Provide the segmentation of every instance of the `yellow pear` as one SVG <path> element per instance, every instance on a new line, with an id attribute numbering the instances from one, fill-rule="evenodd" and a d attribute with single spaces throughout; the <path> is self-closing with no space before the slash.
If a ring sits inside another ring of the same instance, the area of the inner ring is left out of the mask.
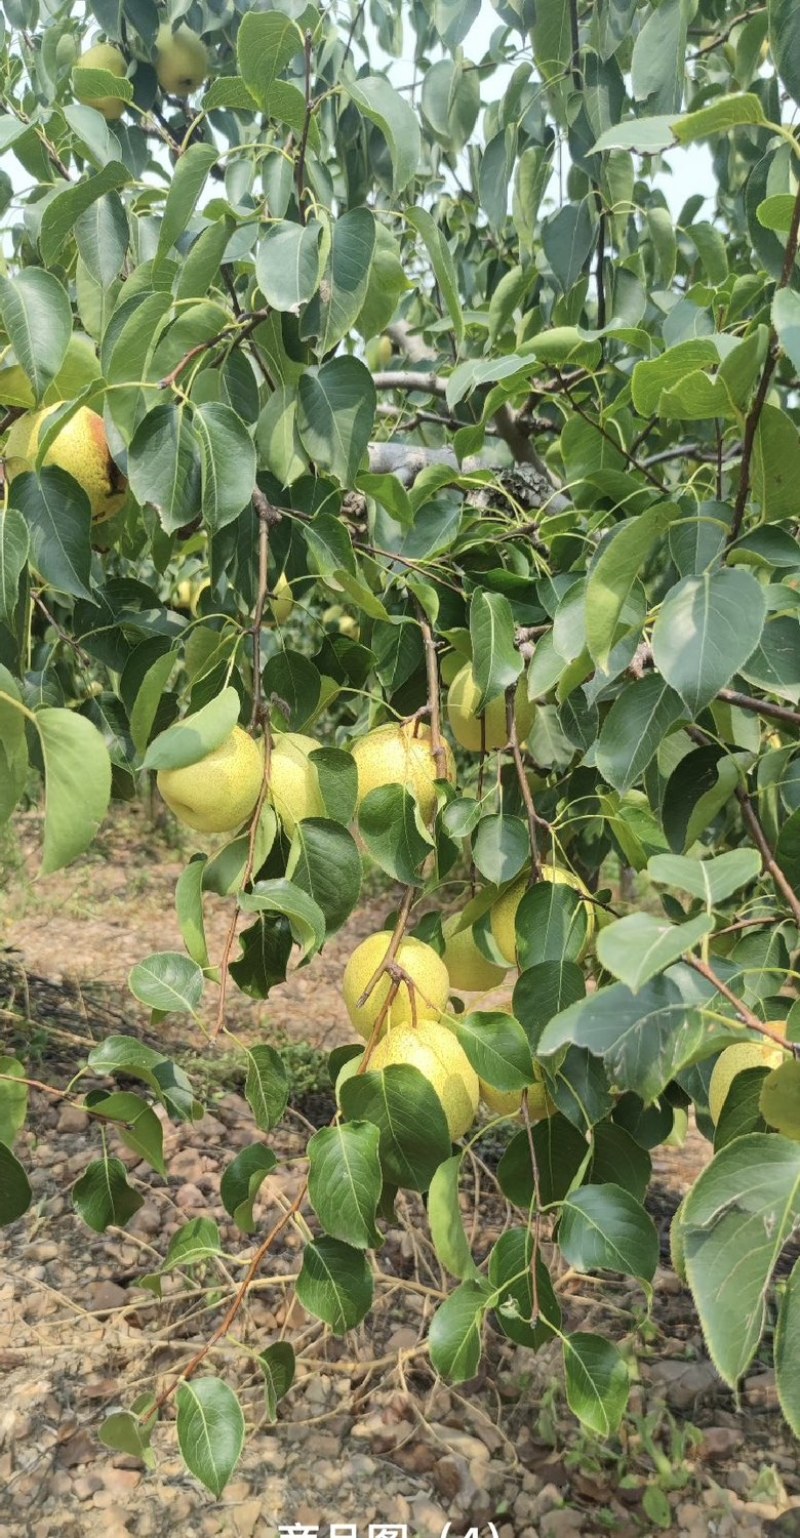
<path id="1" fill-rule="evenodd" d="M 460 921 L 460 916 L 456 913 L 443 921 L 442 930 L 445 941 L 444 961 L 448 971 L 451 987 L 459 991 L 483 992 L 499 985 L 505 976 L 507 969 L 491 962 L 478 948 L 472 926 L 458 931 L 456 927 Z"/>
<path id="2" fill-rule="evenodd" d="M 759 1041 L 746 1041 L 732 1045 L 723 1050 L 714 1066 L 709 1083 L 709 1111 L 714 1125 L 718 1122 L 734 1078 L 744 1070 L 755 1067 L 776 1068 L 787 1059 L 787 1053 L 776 1043 L 766 1037 Z M 772 1029 L 785 1036 L 786 1021 L 771 1022 Z"/>
<path id="3" fill-rule="evenodd" d="M 276 623 L 280 626 L 287 622 L 294 609 L 294 599 L 291 587 L 285 573 L 281 572 L 274 586 L 273 592 L 274 596 L 269 600 L 272 613 Z"/>
<path id="4" fill-rule="evenodd" d="M 232 831 L 240 826 L 254 809 L 259 796 L 263 775 L 263 749 L 242 727 L 236 726 L 223 743 L 196 763 L 181 768 L 159 771 L 157 775 L 158 788 L 164 800 L 179 820 L 196 831 L 208 834 Z"/>
<path id="5" fill-rule="evenodd" d="M 522 1101 L 522 1090 L 500 1091 L 480 1079 L 480 1089 L 481 1097 L 488 1108 L 497 1115 L 514 1116 L 520 1112 Z M 536 1082 L 528 1087 L 528 1109 L 531 1123 L 553 1115 L 557 1109 L 543 1082 Z"/>
<path id="6" fill-rule="evenodd" d="M 447 696 L 447 711 L 450 728 L 460 745 L 469 750 L 479 752 L 481 748 L 481 718 L 477 711 L 480 691 L 474 677 L 471 665 L 467 664 L 461 668 L 452 681 Z M 505 696 L 492 700 L 484 712 L 485 747 L 488 752 L 505 747 L 508 739 Z M 526 739 L 533 723 L 535 708 L 528 700 L 525 676 L 519 679 L 515 694 L 515 721 L 520 743 Z"/>
<path id="7" fill-rule="evenodd" d="M 411 979 L 414 994 L 413 1005 L 408 983 L 401 979 L 397 993 L 384 1019 L 382 1031 L 425 1018 L 438 1017 L 446 1007 L 449 994 L 449 977 L 444 963 L 431 946 L 411 936 L 402 939 L 395 958 L 396 963 Z M 392 983 L 388 974 L 383 974 L 362 1006 L 358 1002 L 381 962 L 385 959 L 392 937 L 391 931 L 385 930 L 372 935 L 359 944 L 348 961 L 343 978 L 343 996 L 352 1024 L 367 1039 L 386 1002 Z"/>
<path id="8" fill-rule="evenodd" d="M 182 97 L 190 96 L 199 89 L 208 74 L 208 52 L 200 37 L 190 28 L 182 23 L 174 33 L 169 23 L 165 23 L 159 29 L 156 40 L 156 58 L 155 67 L 159 85 L 166 94 Z"/>
<path id="9" fill-rule="evenodd" d="M 359 804 L 371 790 L 391 784 L 400 784 L 417 797 L 423 819 L 429 821 L 436 806 L 436 792 L 434 782 L 441 775 L 431 748 L 430 728 L 417 722 L 390 723 L 375 729 L 356 743 L 352 750 L 358 773 L 358 794 Z M 455 764 L 448 744 L 443 743 L 445 751 L 445 769 L 443 778 L 455 784 Z"/>
<path id="10" fill-rule="evenodd" d="M 315 768 L 309 761 L 309 754 L 321 745 L 313 738 L 297 733 L 286 732 L 275 736 L 271 750 L 268 799 L 275 809 L 288 836 L 293 835 L 297 822 L 307 817 L 325 817 L 325 809 Z"/>
<path id="11" fill-rule="evenodd" d="M 88 408 L 82 406 L 69 420 L 57 435 L 44 456 L 43 465 L 59 467 L 71 475 L 82 487 L 90 501 L 93 522 L 99 523 L 113 516 L 125 502 L 125 481 L 111 456 L 102 417 Z M 52 405 L 39 412 L 25 414 L 14 423 L 9 432 L 5 449 L 6 470 L 10 480 L 20 473 L 34 469 L 39 438 L 43 422 L 58 406 Z"/>
<path id="12" fill-rule="evenodd" d="M 516 961 L 516 939 L 515 920 L 518 907 L 529 886 L 527 877 L 523 877 L 512 885 L 497 901 L 491 909 L 491 926 L 494 939 L 502 955 L 512 964 Z M 571 872 L 553 864 L 544 864 L 541 869 L 541 879 L 556 884 L 565 884 L 580 893 L 585 893 L 586 889 L 580 879 Z M 594 905 L 588 901 L 584 905 L 587 921 L 587 930 L 584 950 L 593 938 L 595 926 Z"/>
<path id="13" fill-rule="evenodd" d="M 476 1074 L 456 1037 L 447 1027 L 432 1019 L 420 1019 L 415 1028 L 409 1025 L 395 1025 L 381 1038 L 370 1057 L 367 1071 L 378 1071 L 395 1064 L 412 1066 L 422 1073 L 435 1090 L 444 1110 L 451 1139 L 455 1140 L 464 1135 L 475 1119 L 479 1097 L 479 1082 Z"/>
<path id="14" fill-rule="evenodd" d="M 127 70 L 127 64 L 124 56 L 118 48 L 106 42 L 97 44 L 81 55 L 74 68 L 73 83 L 76 95 L 82 101 L 81 92 L 80 72 L 84 69 L 104 70 L 119 78 L 125 77 Z M 125 101 L 119 98 L 111 96 L 99 98 L 88 98 L 88 104 L 100 112 L 107 121 L 112 122 L 120 119 L 127 105 Z"/>

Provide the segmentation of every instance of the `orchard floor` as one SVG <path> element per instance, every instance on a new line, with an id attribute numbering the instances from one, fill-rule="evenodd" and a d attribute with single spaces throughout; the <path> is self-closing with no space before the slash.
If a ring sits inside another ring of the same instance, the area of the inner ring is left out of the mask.
<path id="1" fill-rule="evenodd" d="M 652 1314 L 634 1284 L 562 1278 L 562 1301 L 571 1326 L 608 1332 L 620 1342 L 636 1332 L 641 1373 L 619 1436 L 607 1444 L 581 1434 L 565 1407 L 557 1352 L 547 1348 L 535 1357 L 490 1330 L 480 1376 L 455 1390 L 437 1382 L 418 1346 L 443 1284 L 416 1197 L 398 1202 L 398 1220 L 380 1253 L 376 1306 L 367 1323 L 343 1339 L 331 1339 L 302 1311 L 285 1279 L 296 1270 L 299 1241 L 291 1231 L 275 1250 L 266 1286 L 253 1288 L 234 1333 L 262 1348 L 285 1336 L 298 1352 L 298 1379 L 270 1426 L 252 1360 L 229 1344 L 206 1359 L 239 1389 L 250 1431 L 240 1466 L 218 1501 L 187 1475 L 177 1453 L 170 1409 L 155 1437 L 156 1471 L 101 1447 L 96 1434 L 106 1414 L 157 1383 L 163 1388 L 213 1331 L 226 1303 L 188 1298 L 185 1284 L 168 1278 L 160 1304 L 135 1283 L 155 1266 L 179 1224 L 206 1211 L 218 1219 L 226 1249 L 249 1255 L 253 1242 L 230 1227 L 219 1199 L 219 1172 L 255 1134 L 231 1054 L 185 1019 L 172 1017 L 157 1039 L 124 984 L 131 965 L 150 951 L 180 947 L 172 895 L 184 853 L 134 808 L 105 831 L 92 856 L 46 882 L 34 883 L 37 823 L 24 817 L 0 854 L 0 1050 L 25 1056 L 31 1077 L 65 1086 L 95 1039 L 123 1030 L 170 1051 L 189 1072 L 209 1112 L 199 1124 L 165 1127 L 168 1182 L 118 1149 L 147 1199 L 125 1231 L 96 1235 L 74 1216 L 67 1190 L 87 1164 L 97 1135 L 81 1112 L 37 1090 L 17 1151 L 31 1174 L 35 1200 L 25 1218 L 3 1232 L 0 1274 L 0 1538 L 202 1538 L 275 1538 L 278 1523 L 316 1529 L 325 1538 L 331 1523 L 354 1524 L 359 1538 L 369 1538 L 369 1524 L 406 1524 L 409 1538 L 439 1538 L 447 1521 L 453 1536 L 495 1522 L 500 1538 L 564 1538 L 613 1532 L 623 1538 L 670 1531 L 694 1538 L 800 1534 L 800 1481 L 796 1445 L 782 1426 L 771 1373 L 756 1364 L 737 1405 L 706 1359 L 690 1297 L 666 1267 L 658 1270 Z M 367 901 L 329 948 L 263 1005 L 233 997 L 230 1021 L 243 1039 L 329 1048 L 352 1037 L 339 993 L 343 964 L 357 941 L 381 922 L 392 901 L 390 894 Z M 695 1132 L 683 1150 L 656 1155 L 651 1207 L 668 1256 L 668 1219 L 707 1153 Z M 332 1102 L 321 1084 L 302 1081 L 286 1120 L 268 1141 L 284 1160 L 301 1153 L 309 1128 L 328 1121 Z M 505 1206 L 485 1176 L 478 1196 L 475 1253 L 484 1254 L 506 1223 Z M 299 1189 L 298 1165 L 284 1162 L 261 1190 L 260 1221 Z M 228 919 L 222 903 L 207 922 L 212 957 L 220 954 Z"/>

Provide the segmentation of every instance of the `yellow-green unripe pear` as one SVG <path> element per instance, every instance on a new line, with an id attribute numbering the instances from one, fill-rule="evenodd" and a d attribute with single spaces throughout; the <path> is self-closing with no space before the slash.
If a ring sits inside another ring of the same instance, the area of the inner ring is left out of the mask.
<path id="1" fill-rule="evenodd" d="M 80 73 L 82 69 L 104 70 L 120 79 L 126 75 L 127 65 L 124 56 L 118 48 L 108 43 L 98 43 L 81 55 L 74 68 L 73 82 L 76 95 L 82 101 L 81 90 Z M 107 121 L 112 122 L 120 119 L 127 105 L 124 99 L 113 97 L 87 98 L 87 103 L 100 112 Z"/>
<path id="2" fill-rule="evenodd" d="M 482 744 L 481 718 L 478 712 L 480 690 L 474 678 L 471 664 L 466 664 L 454 677 L 447 694 L 447 715 L 452 732 L 460 745 L 470 751 L 480 752 Z M 508 742 L 508 737 L 505 696 L 500 696 L 490 702 L 484 713 L 484 745 L 487 752 L 505 747 Z M 518 682 L 515 693 L 515 720 L 518 739 L 523 742 L 532 728 L 535 706 L 528 700 L 526 680 L 523 675 Z"/>
<path id="3" fill-rule="evenodd" d="M 298 821 L 308 817 L 324 817 L 326 812 L 315 768 L 309 761 L 309 754 L 321 745 L 313 738 L 302 734 L 286 732 L 275 736 L 271 749 L 269 779 L 267 797 L 277 813 L 288 836 L 292 836 Z"/>
<path id="4" fill-rule="evenodd" d="M 236 830 L 254 810 L 261 788 L 264 767 L 263 749 L 242 727 L 236 726 L 223 743 L 196 763 L 181 768 L 159 771 L 157 775 L 158 788 L 164 800 L 179 820 L 196 831 L 209 834 Z"/>
<path id="5" fill-rule="evenodd" d="M 99 523 L 113 516 L 125 501 L 125 482 L 111 455 L 102 416 L 83 406 L 67 421 L 44 455 L 43 466 L 59 467 L 71 475 L 82 487 L 89 499 L 93 522 Z M 27 413 L 16 421 L 10 429 L 4 451 L 7 476 L 12 480 L 17 474 L 34 469 L 42 423 L 63 403 L 57 403 L 35 413 Z"/>
<path id="6" fill-rule="evenodd" d="M 472 926 L 457 931 L 460 916 L 456 913 L 443 922 L 442 929 L 445 945 L 443 958 L 448 971 L 451 987 L 459 991 L 482 992 L 498 986 L 504 979 L 507 969 L 491 962 L 478 948 Z"/>
<path id="7" fill-rule="evenodd" d="M 522 1101 L 522 1090 L 500 1091 L 480 1079 L 480 1095 L 487 1107 L 497 1115 L 506 1116 L 515 1116 L 520 1112 Z M 528 1087 L 527 1098 L 529 1119 L 533 1122 L 552 1116 L 557 1109 L 544 1084 L 538 1081 Z"/>
<path id="8" fill-rule="evenodd" d="M 181 97 L 188 97 L 198 90 L 208 74 L 208 52 L 200 37 L 190 28 L 182 23 L 174 33 L 169 23 L 165 23 L 159 29 L 156 40 L 156 58 L 155 67 L 159 85 L 166 94 Z"/>
<path id="9" fill-rule="evenodd" d="M 285 573 L 281 572 L 274 586 L 273 596 L 270 600 L 270 609 L 277 624 L 282 625 L 287 622 L 294 609 L 294 599 L 291 587 Z"/>
<path id="10" fill-rule="evenodd" d="M 709 1112 L 714 1125 L 718 1122 L 734 1079 L 740 1073 L 748 1069 L 758 1067 L 774 1069 L 787 1059 L 787 1054 L 778 1044 L 764 1037 L 761 1041 L 746 1041 L 729 1046 L 720 1055 L 715 1064 L 709 1083 Z M 772 1022 L 772 1029 L 782 1035 L 786 1032 L 786 1021 Z"/>
<path id="11" fill-rule="evenodd" d="M 101 374 L 94 347 L 88 338 L 75 332 L 70 339 L 61 368 L 43 395 L 43 403 L 47 406 L 75 397 L 90 383 L 100 378 Z M 35 394 L 26 373 L 16 361 L 12 349 L 7 348 L 0 357 L 0 405 L 35 408 Z"/>
<path id="12" fill-rule="evenodd" d="M 430 728 L 416 722 L 390 723 L 375 729 L 355 743 L 352 751 L 358 774 L 358 803 L 372 790 L 390 784 L 399 784 L 417 797 L 423 819 L 429 821 L 436 807 L 435 780 L 440 777 L 455 784 L 455 765 L 449 745 L 443 742 L 445 773 L 441 774 L 432 750 Z"/>
<path id="13" fill-rule="evenodd" d="M 449 976 L 443 961 L 429 945 L 411 936 L 402 939 L 394 960 L 399 968 L 411 979 L 411 989 L 405 979 L 400 980 L 397 992 L 384 1017 L 381 1035 L 390 1028 L 441 1015 L 447 1004 L 449 993 Z M 379 966 L 386 958 L 392 938 L 391 931 L 385 930 L 369 936 L 353 952 L 346 966 L 343 981 L 343 998 L 353 1025 L 366 1040 L 383 1010 L 393 982 L 387 973 L 383 974 L 362 1005 L 359 1001 Z"/>
<path id="14" fill-rule="evenodd" d="M 450 1030 L 432 1019 L 421 1019 L 415 1028 L 408 1025 L 394 1025 L 379 1041 L 369 1059 L 366 1071 L 378 1071 L 395 1064 L 402 1064 L 413 1067 L 422 1073 L 436 1092 L 445 1114 L 451 1139 L 456 1140 L 465 1134 L 475 1119 L 479 1097 L 479 1081 L 462 1047 Z"/>
<path id="15" fill-rule="evenodd" d="M 516 914 L 523 896 L 529 889 L 528 877 L 523 877 L 509 888 L 492 907 L 490 918 L 493 937 L 502 955 L 512 964 L 516 961 L 516 933 L 515 926 Z M 581 894 L 586 894 L 586 889 L 580 879 L 571 872 L 553 864 L 546 864 L 541 867 L 541 880 L 566 885 Z M 594 904 L 585 901 L 584 905 L 587 927 L 584 949 L 588 946 L 594 934 L 595 926 Z"/>

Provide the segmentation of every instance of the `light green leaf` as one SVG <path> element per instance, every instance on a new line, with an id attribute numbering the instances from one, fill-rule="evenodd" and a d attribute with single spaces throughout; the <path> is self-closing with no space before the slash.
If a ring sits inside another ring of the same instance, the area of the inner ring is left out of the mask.
<path id="1" fill-rule="evenodd" d="M 233 1390 L 218 1378 L 204 1377 L 181 1383 L 176 1393 L 177 1414 L 176 1425 L 180 1450 L 188 1469 L 216 1498 L 220 1497 L 240 1458 L 244 1442 L 245 1423 L 240 1404 Z"/>
<path id="2" fill-rule="evenodd" d="M 204 924 L 203 903 L 204 874 L 207 856 L 195 855 L 183 869 L 176 885 L 175 902 L 182 938 L 191 959 L 203 969 L 210 965 Z"/>
<path id="3" fill-rule="evenodd" d="M 562 1337 L 565 1365 L 567 1399 L 571 1410 L 586 1427 L 600 1437 L 606 1438 L 617 1431 L 628 1400 L 630 1385 L 628 1368 L 617 1347 L 605 1338 L 584 1332 Z"/>
<path id="4" fill-rule="evenodd" d="M 592 1184 L 568 1195 L 562 1204 L 558 1246 L 566 1262 L 579 1271 L 609 1270 L 634 1276 L 646 1283 L 652 1281 L 659 1258 L 659 1242 L 655 1224 L 639 1202 L 626 1190 L 615 1184 Z"/>
<path id="5" fill-rule="evenodd" d="M 266 1043 L 246 1049 L 247 1075 L 245 1085 L 245 1095 L 252 1110 L 256 1124 L 262 1131 L 270 1131 L 282 1118 L 288 1102 L 289 1088 L 287 1073 L 282 1059 L 277 1051 Z"/>
<path id="6" fill-rule="evenodd" d="M 480 1079 L 501 1091 L 522 1090 L 533 1082 L 533 1067 L 530 1048 L 524 1029 L 514 1017 L 503 1012 L 487 1010 L 468 1013 L 453 1017 L 449 1025 Z"/>
<path id="7" fill-rule="evenodd" d="M 463 341 L 465 325 L 459 290 L 458 278 L 453 257 L 448 245 L 430 213 L 420 206 L 406 210 L 406 221 L 417 231 L 424 243 L 428 253 L 437 283 L 444 299 L 458 344 Z"/>
<path id="8" fill-rule="evenodd" d="M 464 1382 L 475 1376 L 480 1362 L 483 1320 L 494 1290 L 485 1280 L 467 1279 L 439 1306 L 431 1322 L 428 1339 L 432 1364 L 445 1380 L 453 1383 Z"/>
<path id="9" fill-rule="evenodd" d="M 191 145 L 178 159 L 172 174 L 163 214 L 154 265 L 158 267 L 187 227 L 211 168 L 218 160 L 218 150 L 212 145 L 195 143 Z"/>
<path id="10" fill-rule="evenodd" d="M 675 120 L 672 126 L 676 138 L 683 145 L 741 126 L 762 126 L 767 122 L 760 98 L 752 93 L 725 94 L 714 99 L 706 106 Z"/>
<path id="11" fill-rule="evenodd" d="M 56 376 L 63 362 L 72 332 L 72 317 L 69 299 L 65 289 L 54 275 L 36 267 L 25 267 L 13 280 L 0 275 L 0 317 L 18 361 L 30 380 L 36 399 L 40 401 L 47 387 Z"/>
<path id="12" fill-rule="evenodd" d="M 66 709 L 46 707 L 35 713 L 35 724 L 39 735 L 45 767 L 45 816 L 41 874 L 49 875 L 67 865 L 90 845 L 107 812 L 111 789 L 111 764 L 107 748 L 97 728 L 86 718 Z"/>
<path id="13" fill-rule="evenodd" d="M 778 1135 L 754 1133 L 736 1138 L 720 1150 L 689 1191 L 682 1208 L 682 1222 L 688 1278 L 712 1360 L 723 1379 L 733 1388 L 753 1360 L 765 1325 L 768 1291 L 779 1256 L 800 1221 L 800 1145 Z"/>
<path id="14" fill-rule="evenodd" d="M 303 49 L 303 36 L 296 23 L 278 12 L 260 13 L 250 12 L 243 17 L 237 36 L 237 51 L 240 73 L 248 90 L 259 106 L 269 115 L 281 101 L 280 87 L 285 84 L 279 78 L 293 58 Z"/>
<path id="15" fill-rule="evenodd" d="M 195 961 L 179 952 L 161 952 L 152 954 L 132 968 L 128 980 L 130 990 L 138 1000 L 149 1008 L 167 1013 L 185 1013 L 194 1014 L 202 998 L 204 981 L 202 971 Z"/>
<path id="16" fill-rule="evenodd" d="M 309 1168 L 309 1200 L 326 1233 L 360 1249 L 375 1248 L 382 1243 L 382 1235 L 374 1223 L 382 1187 L 382 1176 L 379 1155 L 380 1132 L 378 1127 L 369 1122 L 348 1121 L 317 1131 L 308 1144 Z"/>
<path id="17" fill-rule="evenodd" d="M 754 849 L 734 849 L 708 859 L 696 859 L 672 854 L 656 855 L 650 858 L 647 867 L 648 874 L 654 881 L 674 887 L 704 901 L 709 911 L 722 902 L 741 886 L 749 884 L 757 878 L 761 868 L 761 857 Z"/>
<path id="18" fill-rule="evenodd" d="M 439 1165 L 430 1184 L 427 1207 L 431 1236 L 438 1260 L 451 1274 L 461 1280 L 478 1277 L 478 1271 L 467 1240 L 459 1199 L 459 1180 L 464 1154 L 459 1152 Z"/>
<path id="19" fill-rule="evenodd" d="M 800 104 L 800 18 L 792 0 L 768 0 L 769 41 L 773 63 L 780 79 L 795 103 Z"/>
<path id="20" fill-rule="evenodd" d="M 206 705 L 162 732 L 151 742 L 144 759 L 143 768 L 153 770 L 182 768 L 200 761 L 222 744 L 229 736 L 237 722 L 240 708 L 239 696 L 234 688 L 228 687 Z"/>
<path id="21" fill-rule="evenodd" d="M 434 847 L 434 842 L 423 824 L 416 799 L 402 784 L 388 784 L 370 791 L 359 806 L 359 830 L 373 859 L 390 877 L 408 885 L 422 883 L 421 866 Z"/>
<path id="22" fill-rule="evenodd" d="M 599 667 L 607 668 L 609 656 L 617 638 L 617 630 L 625 603 L 655 541 L 665 530 L 679 511 L 673 504 L 662 504 L 618 525 L 612 537 L 604 542 L 601 551 L 590 567 L 585 593 L 585 622 L 587 647 L 592 658 Z"/>
<path id="23" fill-rule="evenodd" d="M 782 1411 L 795 1436 L 800 1436 L 800 1262 L 796 1262 L 782 1293 L 774 1343 L 774 1356 L 777 1390 Z"/>
<path id="24" fill-rule="evenodd" d="M 375 218 L 368 209 L 358 208 L 348 212 L 334 222 L 331 235 L 329 256 L 321 284 L 307 306 L 301 322 L 301 334 L 304 338 L 317 337 L 317 351 L 321 357 L 329 353 L 342 338 L 352 329 L 365 301 L 376 238 Z M 313 287 L 317 288 L 316 273 Z"/>
<path id="25" fill-rule="evenodd" d="M 304 447 L 319 469 L 329 471 L 345 486 L 353 486 L 372 431 L 377 400 L 371 373 L 358 359 L 340 355 L 319 366 L 306 369 L 300 380 L 298 390 L 297 429 Z"/>
<path id="26" fill-rule="evenodd" d="M 27 563 L 29 547 L 28 527 L 22 513 L 10 506 L 0 520 L 0 622 L 11 625 L 18 598 L 20 577 Z"/>
<path id="27" fill-rule="evenodd" d="M 628 985 L 635 994 L 651 978 L 660 973 L 696 946 L 714 927 L 714 918 L 708 914 L 701 914 L 677 926 L 646 912 L 637 912 L 626 916 L 604 927 L 597 937 L 597 954 L 601 963 L 612 975 Z"/>
<path id="28" fill-rule="evenodd" d="M 94 171 L 85 179 L 65 189 L 49 202 L 43 215 L 39 242 L 43 260 L 49 265 L 55 263 L 68 236 L 72 233 L 77 222 L 97 200 L 129 183 L 131 175 L 123 164 L 112 160 L 98 171 Z"/>
<path id="29" fill-rule="evenodd" d="M 256 473 L 256 455 L 252 439 L 243 421 L 231 407 L 221 402 L 210 402 L 200 405 L 195 411 L 192 424 L 200 445 L 201 457 L 202 511 L 204 520 L 212 534 L 234 521 L 249 503 L 255 485 Z"/>
<path id="30" fill-rule="evenodd" d="M 240 894 L 239 906 L 246 912 L 280 914 L 289 921 L 295 941 L 301 946 L 304 957 L 312 955 L 323 945 L 326 933 L 325 918 L 318 904 L 301 887 L 286 879 L 277 879 L 257 881 L 250 892 Z"/>
<path id="31" fill-rule="evenodd" d="M 268 227 L 259 244 L 256 256 L 256 279 L 268 305 L 274 310 L 297 312 L 300 306 L 310 300 L 319 283 L 319 249 L 322 230 L 319 224 L 302 225 L 287 221 L 279 221 Z"/>
<path id="32" fill-rule="evenodd" d="M 341 83 L 358 110 L 378 127 L 386 140 L 393 166 L 393 190 L 396 195 L 405 189 L 416 173 L 421 156 L 421 138 L 417 114 L 406 100 L 393 87 L 384 75 L 375 75 L 346 79 Z"/>
<path id="33" fill-rule="evenodd" d="M 27 1113 L 28 1099 L 28 1086 L 24 1081 L 25 1075 L 25 1067 L 19 1060 L 10 1056 L 0 1056 L 0 1143 L 11 1149 L 18 1133 L 24 1125 Z"/>
<path id="34" fill-rule="evenodd" d="M 652 636 L 653 658 L 664 679 L 681 697 L 692 715 L 696 716 L 730 680 L 752 653 L 760 638 L 766 613 L 764 590 L 752 574 L 740 568 L 719 570 L 684 579 L 669 591 L 658 614 Z"/>
<path id="35" fill-rule="evenodd" d="M 475 707 L 480 712 L 514 683 L 521 673 L 523 665 L 521 656 L 514 643 L 515 633 L 513 613 L 508 599 L 504 595 L 477 588 L 470 604 L 470 633 L 472 645 L 473 674 L 481 695 Z"/>

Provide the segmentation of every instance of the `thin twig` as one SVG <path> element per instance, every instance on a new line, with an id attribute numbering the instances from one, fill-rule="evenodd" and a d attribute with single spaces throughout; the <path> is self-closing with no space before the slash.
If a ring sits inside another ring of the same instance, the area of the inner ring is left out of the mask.
<path id="1" fill-rule="evenodd" d="M 800 727 L 800 712 L 767 700 L 758 699 L 735 690 L 721 689 L 718 693 L 717 698 L 722 701 L 748 711 L 760 714 L 791 725 Z"/>
<path id="2" fill-rule="evenodd" d="M 789 905 L 796 923 L 800 926 L 800 901 L 791 884 L 776 860 L 758 816 L 747 793 L 738 786 L 735 793 L 740 805 L 745 823 L 761 856 L 764 870 L 769 874 L 776 888 Z"/>
<path id="3" fill-rule="evenodd" d="M 725 548 L 730 548 L 739 537 L 749 494 L 751 481 L 751 468 L 758 426 L 778 360 L 779 346 L 777 334 L 773 325 L 770 330 L 768 349 L 755 399 L 746 419 L 744 431 L 740 477 L 733 517 Z M 775 291 L 780 291 L 788 286 L 794 270 L 800 239 L 800 185 L 798 185 L 787 242 L 784 263 Z"/>
<path id="4" fill-rule="evenodd" d="M 430 624 L 419 602 L 415 601 L 417 615 L 424 642 L 428 690 L 428 707 L 430 716 L 431 750 L 437 767 L 437 779 L 447 779 L 447 760 L 446 749 L 441 732 L 439 672 L 436 645 Z"/>
<path id="5" fill-rule="evenodd" d="M 706 979 L 733 1007 L 740 1021 L 749 1028 L 768 1038 L 786 1049 L 789 1053 L 800 1049 L 800 1043 L 796 1050 L 783 1036 L 759 1019 L 725 983 L 708 964 L 692 954 L 688 952 L 684 958 L 687 964 Z"/>
<path id="6" fill-rule="evenodd" d="M 508 737 L 514 761 L 520 790 L 526 811 L 531 849 L 531 863 L 530 881 L 533 885 L 541 879 L 541 868 L 538 850 L 537 827 L 539 819 L 526 773 L 520 746 L 516 720 L 515 705 L 516 684 L 510 686 L 506 692 L 506 714 Z"/>

